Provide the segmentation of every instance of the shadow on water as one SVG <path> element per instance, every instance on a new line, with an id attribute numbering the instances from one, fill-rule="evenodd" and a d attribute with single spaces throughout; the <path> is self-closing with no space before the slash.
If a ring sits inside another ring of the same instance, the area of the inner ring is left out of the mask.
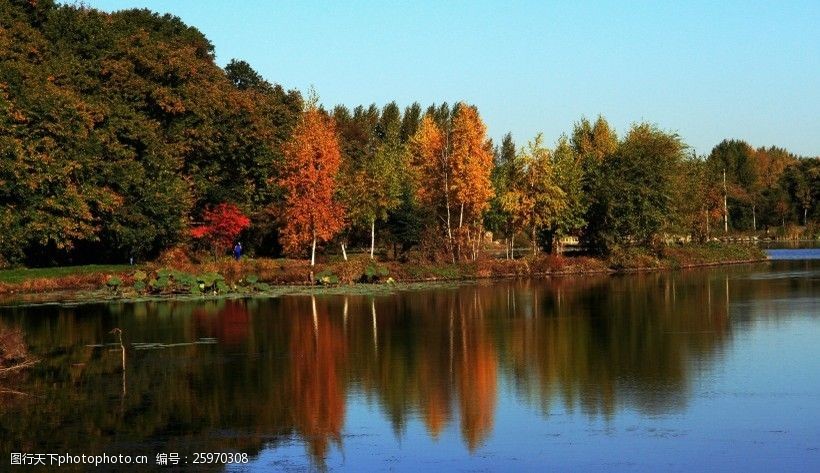
<path id="1" fill-rule="evenodd" d="M 188 302 L 157 302 L 59 307 L 8 308 L 0 311 L 0 323 L 22 329 L 31 352 L 42 359 L 26 379 L 25 390 L 38 396 L 0 412 L 0 452 L 21 451 L 144 454 L 241 450 L 253 456 L 297 441 L 319 467 L 332 449 L 344 449 L 346 414 L 355 403 L 374 402 L 400 439 L 412 418 L 421 420 L 430 438 L 438 438 L 446 428 L 457 425 L 463 444 L 472 452 L 482 447 L 492 433 L 498 406 L 504 397 L 532 406 L 546 416 L 555 408 L 606 419 L 626 408 L 648 414 L 684 411 L 691 394 L 693 365 L 702 370 L 719 361 L 737 332 L 759 317 L 783 317 L 774 307 L 758 313 L 743 304 L 756 301 L 773 301 L 813 293 L 820 267 L 812 262 L 778 262 L 777 272 L 763 265 L 696 271 L 490 283 L 435 290 L 402 292 L 387 296 L 334 296 Z M 126 366 L 116 338 L 108 332 L 120 327 L 129 360 Z M 814 277 L 763 278 L 779 272 L 807 272 Z"/>

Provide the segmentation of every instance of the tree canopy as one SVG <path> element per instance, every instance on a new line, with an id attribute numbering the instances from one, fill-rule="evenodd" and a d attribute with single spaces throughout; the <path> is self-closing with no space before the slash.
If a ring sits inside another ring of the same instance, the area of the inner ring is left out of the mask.
<path id="1" fill-rule="evenodd" d="M 581 119 L 549 149 L 540 134 L 519 150 L 509 133 L 494 147 L 477 105 L 465 103 L 337 106 L 328 111 L 262 76 L 248 62 L 235 58 L 222 68 L 215 62 L 213 45 L 200 31 L 177 18 L 140 8 L 107 13 L 78 4 L 0 0 L 0 253 L 0 264 L 44 265 L 149 259 L 172 247 L 191 244 L 192 229 L 218 226 L 212 210 L 223 204 L 250 221 L 236 234 L 252 254 L 303 255 L 313 243 L 332 242 L 359 246 L 374 257 L 378 245 L 393 246 L 393 257 L 405 257 L 414 247 L 429 256 L 463 260 L 478 257 L 489 231 L 511 248 L 516 237 L 552 252 L 566 236 L 578 237 L 586 250 L 605 253 L 618 246 L 662 244 L 676 238 L 707 239 L 727 231 L 783 231 L 796 224 L 810 232 L 817 228 L 819 158 L 801 158 L 777 146 L 755 148 L 740 139 L 724 139 L 706 156 L 694 156 L 680 137 L 648 123 L 637 123 L 620 139 L 605 118 Z"/>

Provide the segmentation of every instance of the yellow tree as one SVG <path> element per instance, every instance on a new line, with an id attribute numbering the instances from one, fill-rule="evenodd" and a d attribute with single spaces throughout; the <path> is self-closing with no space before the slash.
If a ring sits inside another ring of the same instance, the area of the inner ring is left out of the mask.
<path id="1" fill-rule="evenodd" d="M 483 215 L 494 193 L 490 177 L 493 166 L 493 158 L 490 143 L 486 136 L 486 127 L 481 120 L 476 108 L 462 103 L 458 104 L 447 131 L 442 130 L 431 113 L 424 117 L 410 142 L 409 151 L 416 184 L 416 193 L 421 203 L 435 210 L 436 216 L 443 224 L 446 234 L 448 249 L 455 260 L 454 245 L 454 218 L 458 218 L 457 225 L 460 241 L 464 238 L 473 245 L 474 257 Z"/>
<path id="2" fill-rule="evenodd" d="M 334 200 L 335 180 L 340 164 L 340 152 L 334 124 L 331 118 L 318 109 L 316 105 L 317 100 L 313 98 L 309 102 L 298 123 L 289 142 L 284 146 L 285 162 L 281 184 L 285 192 L 285 205 L 283 213 L 284 226 L 281 235 L 283 247 L 287 253 L 299 253 L 309 242 L 311 245 L 311 266 L 315 265 L 315 253 L 317 242 L 330 240 L 344 226 L 344 207 Z"/>
<path id="3" fill-rule="evenodd" d="M 423 118 L 416 132 L 411 139 L 409 149 L 411 157 L 411 165 L 417 196 L 422 205 L 435 209 L 438 217 L 442 218 L 446 231 L 448 245 L 452 243 L 451 207 L 453 201 L 452 184 L 452 167 L 449 153 L 447 149 L 445 135 L 431 115 L 427 114 Z M 445 217 L 438 215 L 440 209 L 444 210 Z"/>
<path id="4" fill-rule="evenodd" d="M 472 248 L 472 257 L 476 256 L 483 214 L 494 194 L 491 178 L 492 169 L 494 164 L 491 146 L 486 136 L 486 128 L 475 107 L 460 103 L 457 107 L 452 123 L 451 142 L 452 184 L 456 201 L 459 206 L 459 221 L 458 226 L 461 239 L 466 238 L 467 242 Z"/>

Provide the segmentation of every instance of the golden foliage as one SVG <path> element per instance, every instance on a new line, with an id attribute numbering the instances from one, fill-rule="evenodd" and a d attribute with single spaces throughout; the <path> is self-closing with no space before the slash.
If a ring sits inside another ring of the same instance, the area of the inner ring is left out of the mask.
<path id="1" fill-rule="evenodd" d="M 332 238 L 344 226 L 344 208 L 334 200 L 335 178 L 339 169 L 341 157 L 334 124 L 332 120 L 312 105 L 305 111 L 290 140 L 285 147 L 284 178 L 280 181 L 285 191 L 285 203 L 283 211 L 281 240 L 286 251 L 291 254 L 299 253 L 313 240 L 326 241 Z"/>

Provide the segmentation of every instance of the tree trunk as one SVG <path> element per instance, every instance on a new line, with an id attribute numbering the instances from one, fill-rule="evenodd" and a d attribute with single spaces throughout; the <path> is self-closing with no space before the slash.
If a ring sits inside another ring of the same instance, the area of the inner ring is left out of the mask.
<path id="1" fill-rule="evenodd" d="M 374 259 L 375 236 L 375 219 L 371 219 L 371 238 L 370 259 Z"/>
<path id="2" fill-rule="evenodd" d="M 532 236 L 532 252 L 533 256 L 536 256 L 537 252 L 536 228 L 534 224 L 533 225 L 531 234 Z"/>
<path id="3" fill-rule="evenodd" d="M 705 211 L 706 223 L 706 229 L 705 233 L 706 241 L 710 240 L 709 239 L 710 227 L 709 215 L 709 212 L 708 207 Z"/>
<path id="4" fill-rule="evenodd" d="M 311 267 L 315 266 L 315 262 L 316 242 L 317 244 L 316 237 L 315 232 L 314 232 L 312 244 L 311 257 Z"/>
<path id="5" fill-rule="evenodd" d="M 724 168 L 723 175 L 724 198 L 724 233 L 728 233 L 728 208 L 727 197 L 726 174 Z"/>
<path id="6" fill-rule="evenodd" d="M 561 248 L 560 239 L 557 233 L 553 232 L 551 235 L 550 246 L 550 250 L 551 254 L 555 255 L 559 255 L 561 252 Z"/>
<path id="7" fill-rule="evenodd" d="M 346 252 L 345 244 L 343 243 L 341 243 L 341 248 L 343 256 L 344 261 L 346 261 L 348 260 Z"/>
<path id="8" fill-rule="evenodd" d="M 754 204 L 752 205 L 753 221 L 753 231 L 757 232 L 756 231 L 756 205 Z"/>
<path id="9" fill-rule="evenodd" d="M 447 217 L 446 222 L 448 238 L 452 243 L 451 215 L 450 204 L 449 198 L 448 179 L 447 173 L 445 171 L 444 180 L 444 189 L 446 208 Z"/>

